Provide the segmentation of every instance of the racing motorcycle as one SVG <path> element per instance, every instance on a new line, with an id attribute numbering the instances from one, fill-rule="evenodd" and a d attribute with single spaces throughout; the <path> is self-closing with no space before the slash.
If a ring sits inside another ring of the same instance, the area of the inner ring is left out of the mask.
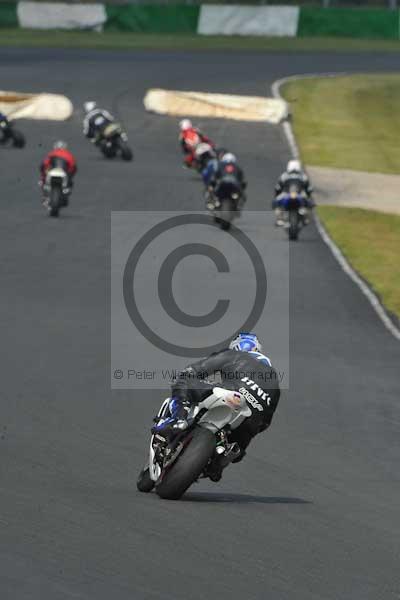
<path id="1" fill-rule="evenodd" d="M 130 161 L 133 159 L 133 153 L 128 143 L 128 136 L 123 130 L 120 124 L 116 123 L 110 123 L 103 130 L 97 142 L 103 154 L 107 158 L 114 158 L 119 152 L 123 160 Z"/>
<path id="2" fill-rule="evenodd" d="M 149 493 L 154 489 L 158 496 L 165 499 L 178 500 L 194 482 L 201 478 L 209 478 L 213 481 L 219 481 L 221 474 L 215 469 L 216 463 L 220 467 L 224 468 L 241 455 L 240 446 L 235 442 L 229 443 L 229 432 L 237 428 L 252 413 L 243 395 L 218 387 L 214 387 L 211 395 L 197 405 L 191 408 L 187 418 L 188 427 L 183 430 L 178 430 L 172 439 L 165 438 L 161 433 L 156 433 L 151 436 L 148 461 L 140 473 L 137 482 L 138 491 Z M 158 424 L 171 416 L 170 407 L 171 399 L 167 398 L 163 403 L 155 420 Z"/>
<path id="3" fill-rule="evenodd" d="M 212 193 L 213 199 L 209 204 L 215 222 L 224 230 L 229 230 L 233 219 L 240 216 L 240 202 L 242 198 L 242 193 L 235 178 L 231 178 L 225 177 L 223 181 L 220 182 Z"/>
<path id="4" fill-rule="evenodd" d="M 300 184 L 291 183 L 287 191 L 282 192 L 277 198 L 277 207 L 281 213 L 280 217 L 283 222 L 283 226 L 286 230 L 288 234 L 289 240 L 297 240 L 300 230 L 309 223 L 307 204 L 307 197 Z"/>
<path id="5" fill-rule="evenodd" d="M 25 137 L 19 130 L 15 129 L 14 125 L 12 121 L 8 121 L 8 123 L 1 121 L 0 124 L 0 144 L 4 144 L 8 142 L 8 141 L 12 141 L 13 146 L 17 148 L 23 148 L 26 143 Z"/>
<path id="6" fill-rule="evenodd" d="M 54 217 L 58 217 L 61 208 L 68 206 L 69 200 L 69 196 L 71 192 L 69 177 L 65 169 L 65 165 L 63 159 L 55 159 L 52 168 L 47 171 L 43 187 L 44 199 L 44 204 L 48 211 L 49 216 Z"/>

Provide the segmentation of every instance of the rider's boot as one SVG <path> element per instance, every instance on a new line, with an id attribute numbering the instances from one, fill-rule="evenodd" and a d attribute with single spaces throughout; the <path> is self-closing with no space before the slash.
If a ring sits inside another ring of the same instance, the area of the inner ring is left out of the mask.
<path id="1" fill-rule="evenodd" d="M 281 227 L 284 225 L 284 221 L 282 217 L 283 215 L 282 210 L 279 208 L 275 208 L 275 218 L 276 218 L 275 222 L 275 226 L 277 227 Z"/>
<path id="2" fill-rule="evenodd" d="M 228 450 L 223 453 L 217 455 L 213 460 L 208 470 L 208 475 L 212 482 L 216 482 L 221 481 L 223 469 L 227 467 L 231 462 L 237 462 L 241 454 L 241 450 L 239 444 L 234 442 L 228 446 Z"/>
<path id="3" fill-rule="evenodd" d="M 207 189 L 205 193 L 205 200 L 206 208 L 211 211 L 215 210 L 215 200 L 212 191 L 213 190 Z"/>

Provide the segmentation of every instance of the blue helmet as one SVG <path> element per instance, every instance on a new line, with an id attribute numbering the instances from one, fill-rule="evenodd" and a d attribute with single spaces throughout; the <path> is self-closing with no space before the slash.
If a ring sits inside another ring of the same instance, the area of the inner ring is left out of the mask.
<path id="1" fill-rule="evenodd" d="M 236 338 L 232 340 L 229 346 L 229 349 L 238 351 L 247 352 L 261 352 L 262 346 L 257 337 L 254 333 L 249 333 L 241 332 Z"/>

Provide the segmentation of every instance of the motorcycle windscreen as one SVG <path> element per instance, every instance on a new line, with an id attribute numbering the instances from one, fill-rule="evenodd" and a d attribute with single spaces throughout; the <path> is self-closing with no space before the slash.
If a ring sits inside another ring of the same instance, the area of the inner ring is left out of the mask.
<path id="1" fill-rule="evenodd" d="M 50 163 L 51 161 L 51 168 L 58 168 L 62 170 L 66 173 L 67 173 L 67 161 L 60 157 L 52 157 Z"/>

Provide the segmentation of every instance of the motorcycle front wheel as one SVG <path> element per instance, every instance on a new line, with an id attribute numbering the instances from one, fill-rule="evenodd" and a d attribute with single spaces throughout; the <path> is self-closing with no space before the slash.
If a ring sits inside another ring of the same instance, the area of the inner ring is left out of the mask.
<path id="1" fill-rule="evenodd" d="M 185 439 L 186 445 L 177 459 L 173 464 L 161 477 L 159 481 L 156 485 L 156 492 L 160 498 L 172 500 L 178 500 L 186 491 L 199 477 L 214 453 L 216 445 L 215 435 L 209 430 L 198 426 L 188 434 L 189 440 Z"/>
<path id="2" fill-rule="evenodd" d="M 146 469 L 142 469 L 139 475 L 136 483 L 137 487 L 137 488 L 140 492 L 147 493 L 151 492 L 155 485 L 155 483 L 150 477 L 149 468 L 144 468 Z"/>

